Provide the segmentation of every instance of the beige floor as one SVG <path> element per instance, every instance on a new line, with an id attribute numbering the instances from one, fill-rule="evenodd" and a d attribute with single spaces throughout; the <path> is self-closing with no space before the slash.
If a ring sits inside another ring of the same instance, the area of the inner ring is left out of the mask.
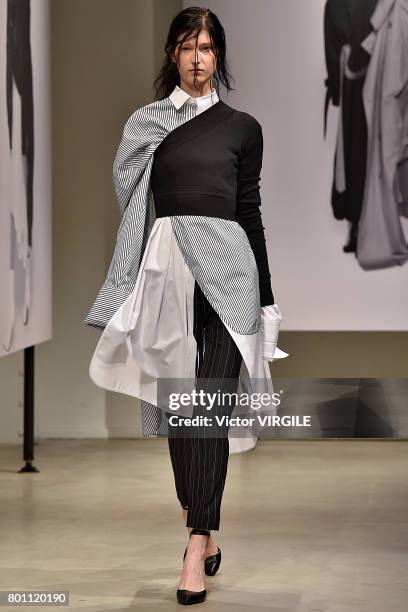
<path id="1" fill-rule="evenodd" d="M 218 575 L 206 579 L 207 600 L 194 609 L 226 611 L 268 610 L 274 612 L 406 612 L 408 608 L 408 444 L 404 441 L 313 440 L 261 441 L 254 452 L 231 456 L 218 537 L 224 558 Z M 42 471 L 33 475 L 17 473 L 22 464 L 19 446 L 0 446 L 1 521 L 0 526 L 0 590 L 20 589 L 69 590 L 71 610 L 107 611 L 132 610 L 181 610 L 174 597 L 187 538 L 177 503 L 166 440 L 140 440 L 78 441 L 55 440 L 36 443 L 36 466 Z"/>

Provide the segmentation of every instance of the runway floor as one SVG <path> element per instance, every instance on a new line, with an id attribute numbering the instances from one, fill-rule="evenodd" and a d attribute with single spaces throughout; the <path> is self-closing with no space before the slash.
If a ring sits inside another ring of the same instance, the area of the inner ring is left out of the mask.
<path id="1" fill-rule="evenodd" d="M 222 551 L 222 563 L 218 575 L 206 578 L 207 600 L 194 608 L 220 612 L 267 611 L 278 612 L 407 612 L 408 606 L 408 442 L 400 440 L 347 440 L 261 440 L 254 451 L 230 456 L 227 481 L 222 506 L 220 532 L 212 532 Z M 166 440 L 116 440 L 40 440 L 35 446 L 35 464 L 41 471 L 37 474 L 18 474 L 22 463 L 20 446 L 0 445 L 0 590 L 69 590 L 70 610 L 107 611 L 169 611 L 182 609 L 175 597 L 187 535 L 176 496 Z M 58 608 L 36 607 L 45 610 Z"/>

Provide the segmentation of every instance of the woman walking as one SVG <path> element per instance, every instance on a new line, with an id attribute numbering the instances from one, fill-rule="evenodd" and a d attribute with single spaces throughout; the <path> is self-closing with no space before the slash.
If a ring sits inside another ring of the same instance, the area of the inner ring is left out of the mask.
<path id="1" fill-rule="evenodd" d="M 210 532 L 219 529 L 221 504 L 230 453 L 250 449 L 257 440 L 238 428 L 233 437 L 227 424 L 211 430 L 203 426 L 194 436 L 178 413 L 177 417 L 159 405 L 156 382 L 162 378 L 192 378 L 205 393 L 235 393 L 240 383 L 253 389 L 254 381 L 264 380 L 263 390 L 272 390 L 267 360 L 288 356 L 276 347 L 277 325 L 273 338 L 266 339 L 262 322 L 281 319 L 273 297 L 260 205 L 259 184 L 263 150 L 262 128 L 255 118 L 226 104 L 215 90 L 220 82 L 231 91 L 230 78 L 227 66 L 224 29 L 215 14 L 206 8 L 188 7 L 172 20 L 166 43 L 166 57 L 155 83 L 158 100 L 134 112 L 127 122 L 114 164 L 114 179 L 122 220 L 108 277 L 84 323 L 104 330 L 91 361 L 90 376 L 97 385 L 141 398 L 146 422 L 158 428 L 157 419 L 165 423 L 176 490 L 189 536 L 176 598 L 182 604 L 200 603 L 206 596 L 204 576 L 216 574 L 221 562 L 221 552 Z M 211 407 L 211 417 L 235 415 L 236 407 L 217 400 Z M 209 405 L 196 405 L 191 416 L 208 417 Z M 265 340 L 271 340 L 272 352 L 265 356 Z"/>

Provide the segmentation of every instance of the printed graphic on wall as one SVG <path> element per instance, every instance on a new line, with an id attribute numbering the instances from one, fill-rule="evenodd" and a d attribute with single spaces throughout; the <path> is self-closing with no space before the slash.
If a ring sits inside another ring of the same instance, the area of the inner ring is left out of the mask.
<path id="1" fill-rule="evenodd" d="M 400 217 L 408 218 L 408 194 L 405 190 L 408 180 L 408 40 L 406 34 L 408 23 L 408 1 L 346 0 L 326 0 L 324 16 L 325 48 L 328 77 L 326 81 L 327 90 L 325 110 L 326 115 L 329 101 L 340 107 L 331 202 L 335 219 L 348 219 L 350 225 L 348 242 L 342 250 L 356 253 L 358 262 L 365 270 L 378 269 L 404 264 L 408 259 L 408 245 Z"/>
<path id="2" fill-rule="evenodd" d="M 0 192 L 1 201 L 0 216 L 0 282 L 2 287 L 0 305 L 0 355 L 5 355 L 49 339 L 51 335 L 51 197 L 49 31 L 49 0 L 8 0 L 0 4 L 1 45 L 3 49 L 0 73 L 0 115 L 3 119 L 0 123 L 0 165 L 1 169 Z"/>

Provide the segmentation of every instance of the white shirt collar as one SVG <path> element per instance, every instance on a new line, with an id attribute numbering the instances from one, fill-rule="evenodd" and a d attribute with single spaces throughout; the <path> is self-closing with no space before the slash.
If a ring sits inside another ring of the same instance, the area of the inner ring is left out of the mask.
<path id="1" fill-rule="evenodd" d="M 177 85 L 176 85 L 173 91 L 170 95 L 169 98 L 176 108 L 178 110 L 184 103 L 195 104 L 199 104 L 208 100 L 211 98 L 214 104 L 218 102 L 219 98 L 216 92 L 215 88 L 213 88 L 212 92 L 204 96 L 201 96 L 197 98 L 191 96 Z"/>

